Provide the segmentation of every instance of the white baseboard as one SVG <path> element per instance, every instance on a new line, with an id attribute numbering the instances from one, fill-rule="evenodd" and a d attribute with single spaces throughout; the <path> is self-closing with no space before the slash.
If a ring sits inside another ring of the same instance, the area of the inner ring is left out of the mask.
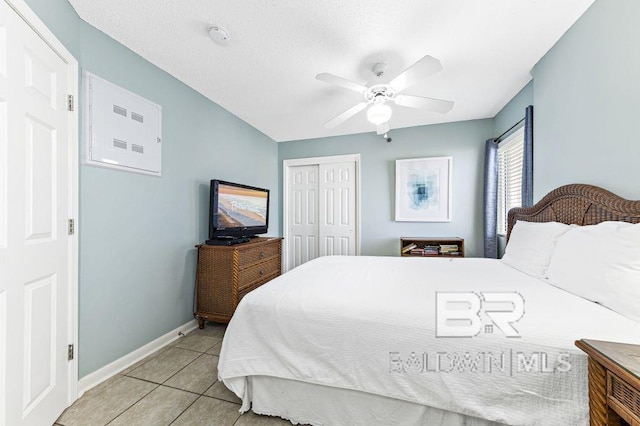
<path id="1" fill-rule="evenodd" d="M 197 320 L 194 319 L 171 331 L 134 351 L 91 373 L 81 378 L 78 383 L 78 393 L 77 398 L 80 398 L 85 392 L 129 367 L 152 353 L 178 339 L 180 333 L 187 333 L 197 328 L 198 326 Z"/>

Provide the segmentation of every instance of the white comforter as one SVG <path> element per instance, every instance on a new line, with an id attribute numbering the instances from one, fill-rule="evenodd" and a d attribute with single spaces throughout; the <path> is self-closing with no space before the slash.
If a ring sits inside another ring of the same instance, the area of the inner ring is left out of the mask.
<path id="1" fill-rule="evenodd" d="M 246 378 L 253 375 L 264 375 L 365 392 L 404 400 L 494 421 L 517 425 L 582 425 L 588 423 L 588 400 L 586 358 L 574 345 L 575 340 L 584 338 L 640 344 L 640 324 L 598 305 L 558 289 L 509 267 L 496 260 L 468 259 L 369 257 L 323 257 L 302 265 L 252 292 L 243 299 L 235 313 L 224 338 L 218 369 L 219 378 L 243 400 L 242 411 L 249 409 L 251 397 Z M 493 334 L 482 333 L 470 338 L 437 338 L 435 331 L 435 293 L 450 291 L 499 292 L 519 292 L 525 300 L 525 315 L 515 325 L 521 337 L 508 338 L 495 329 Z"/>

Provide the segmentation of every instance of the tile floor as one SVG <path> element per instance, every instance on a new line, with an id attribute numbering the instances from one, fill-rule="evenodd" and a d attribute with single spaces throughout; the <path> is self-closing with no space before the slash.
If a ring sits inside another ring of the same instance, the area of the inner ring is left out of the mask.
<path id="1" fill-rule="evenodd" d="M 240 400 L 221 383 L 217 381 L 217 363 L 225 326 L 208 322 L 203 330 L 198 329 L 179 339 L 87 392 L 58 418 L 56 425 L 68 426 L 115 425 L 144 425 L 161 426 L 165 425 L 276 426 L 292 425 L 287 421 L 276 417 L 260 416 L 250 412 L 239 415 Z"/>

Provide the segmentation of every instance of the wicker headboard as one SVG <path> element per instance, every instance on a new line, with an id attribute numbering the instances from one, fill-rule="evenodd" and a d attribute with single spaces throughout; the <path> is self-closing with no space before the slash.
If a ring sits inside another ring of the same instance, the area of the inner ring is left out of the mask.
<path id="1" fill-rule="evenodd" d="M 591 225 L 606 221 L 622 221 L 634 223 L 640 223 L 640 201 L 627 200 L 599 187 L 583 184 L 569 184 L 553 190 L 532 207 L 524 208 L 514 208 L 508 212 L 508 227 L 507 240 L 517 220 L 533 222 L 545 222 L 554 221 L 568 224 Z"/>

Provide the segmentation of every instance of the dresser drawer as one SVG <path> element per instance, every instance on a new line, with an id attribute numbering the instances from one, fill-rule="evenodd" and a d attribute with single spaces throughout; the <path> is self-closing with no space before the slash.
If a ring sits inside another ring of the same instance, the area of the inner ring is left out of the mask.
<path id="1" fill-rule="evenodd" d="M 607 370 L 607 396 L 609 405 L 614 407 L 617 413 L 621 415 L 626 420 L 632 424 L 640 424 L 640 391 L 633 387 L 624 380 Z"/>
<path id="2" fill-rule="evenodd" d="M 241 269 L 251 265 L 256 262 L 260 262 L 261 261 L 278 255 L 280 251 L 280 245 L 278 240 L 278 242 L 267 244 L 263 244 L 259 246 L 255 247 L 251 247 L 246 249 L 240 250 L 238 254 L 239 258 L 239 266 Z"/>
<path id="3" fill-rule="evenodd" d="M 255 284 L 271 278 L 275 275 L 280 275 L 281 262 L 280 257 L 272 259 L 244 269 L 239 272 L 238 281 L 238 291 L 241 291 L 245 289 L 250 288 Z"/>

